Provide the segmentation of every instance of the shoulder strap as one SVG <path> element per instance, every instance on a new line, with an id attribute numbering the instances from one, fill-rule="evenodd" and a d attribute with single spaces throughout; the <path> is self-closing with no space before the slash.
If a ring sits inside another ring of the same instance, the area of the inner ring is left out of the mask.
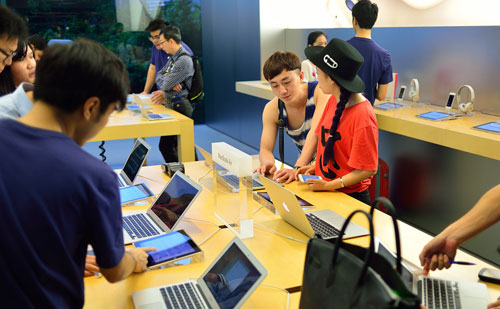
<path id="1" fill-rule="evenodd" d="M 284 164 L 284 130 L 285 124 L 283 112 L 284 108 L 284 103 L 282 100 L 278 99 L 278 106 L 279 112 L 278 125 L 279 133 L 278 131 L 279 139 L 279 153 L 282 164 Z"/>

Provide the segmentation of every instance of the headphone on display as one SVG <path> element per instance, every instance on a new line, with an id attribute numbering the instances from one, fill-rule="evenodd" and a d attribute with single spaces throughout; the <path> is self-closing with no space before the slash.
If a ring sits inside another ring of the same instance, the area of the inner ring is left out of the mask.
<path id="1" fill-rule="evenodd" d="M 409 98 L 414 102 L 418 102 L 420 97 L 419 96 L 419 83 L 417 79 L 412 79 L 410 85 Z"/>
<path id="2" fill-rule="evenodd" d="M 467 114 L 467 113 L 471 113 L 473 110 L 473 106 L 475 98 L 475 94 L 473 88 L 469 85 L 463 85 L 458 88 L 457 93 L 457 98 L 456 96 L 457 103 L 459 110 Z M 461 93 L 464 89 L 468 89 L 470 94 L 470 100 L 466 102 L 462 102 L 462 97 Z"/>

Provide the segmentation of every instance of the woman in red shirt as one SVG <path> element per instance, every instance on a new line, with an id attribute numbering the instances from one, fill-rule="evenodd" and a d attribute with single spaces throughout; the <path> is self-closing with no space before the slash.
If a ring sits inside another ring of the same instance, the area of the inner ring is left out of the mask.
<path id="1" fill-rule="evenodd" d="M 328 102 L 321 119 L 315 131 L 317 140 L 317 156 L 315 165 L 301 167 L 297 173 L 314 174 L 322 177 L 317 180 L 309 180 L 311 189 L 315 191 L 324 190 L 339 190 L 365 203 L 370 204 L 370 199 L 368 191 L 372 176 L 376 173 L 378 166 L 378 126 L 373 109 L 369 101 L 361 94 L 365 87 L 363 82 L 357 74 L 364 60 L 361 54 L 347 42 L 339 39 L 333 39 L 326 47 L 314 46 L 305 49 L 306 56 L 317 67 L 319 86 L 325 94 L 333 94 Z M 338 102 L 336 98 L 341 98 Z"/>

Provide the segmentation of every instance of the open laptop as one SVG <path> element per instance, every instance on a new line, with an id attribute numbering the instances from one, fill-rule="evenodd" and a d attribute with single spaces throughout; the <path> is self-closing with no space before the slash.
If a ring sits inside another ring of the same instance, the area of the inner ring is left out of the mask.
<path id="1" fill-rule="evenodd" d="M 142 211 L 123 216 L 123 225 L 124 243 L 128 244 L 173 231 L 201 191 L 202 187 L 178 170 L 167 184 L 154 202 L 146 212 Z"/>
<path id="2" fill-rule="evenodd" d="M 139 95 L 134 95 L 134 99 L 137 104 L 138 105 L 142 115 L 146 120 L 160 120 L 173 119 L 175 118 L 171 115 L 167 113 L 153 113 L 148 111 L 143 101 L 140 97 Z"/>
<path id="3" fill-rule="evenodd" d="M 239 308 L 248 298 L 267 275 L 267 271 L 239 238 L 235 237 L 206 270 L 197 281 L 189 279 L 183 282 L 137 291 L 132 293 L 133 302 L 136 309 L 172 308 Z"/>
<path id="4" fill-rule="evenodd" d="M 229 171 L 225 170 L 222 170 L 217 173 L 217 178 L 223 181 L 219 182 L 225 186 L 234 193 L 239 192 L 239 178 L 235 175 Z M 211 168 L 212 164 L 212 155 L 205 150 L 200 147 L 196 145 L 195 146 L 205 159 L 205 165 Z M 263 185 L 258 178 L 258 174 L 254 173 L 252 176 L 252 189 L 257 190 L 264 189 Z"/>
<path id="5" fill-rule="evenodd" d="M 137 138 L 133 148 L 122 169 L 116 172 L 118 176 L 119 186 L 120 188 L 132 185 L 139 171 L 146 159 L 149 152 L 151 148 L 142 138 Z"/>
<path id="6" fill-rule="evenodd" d="M 318 210 L 312 211 L 305 213 L 298 201 L 295 194 L 273 181 L 261 176 L 260 178 L 271 198 L 272 202 L 282 219 L 299 230 L 303 233 L 312 238 L 315 234 L 319 234 L 324 239 L 330 239 L 338 237 L 343 224 L 345 220 L 345 218 L 328 209 Z M 349 238 L 362 236 L 370 234 L 368 230 L 351 221 L 348 226 L 345 233 L 344 238 Z"/>
<path id="7" fill-rule="evenodd" d="M 428 309 L 440 308 L 444 309 L 449 308 L 473 309 L 478 308 L 486 308 L 490 301 L 486 285 L 482 283 L 473 282 L 448 280 L 416 275 L 414 270 L 404 263 L 402 263 L 402 273 L 401 277 L 408 288 L 420 297 L 423 305 Z M 392 265 L 396 266 L 396 255 L 381 242 L 377 240 L 377 253 L 386 258 Z"/>

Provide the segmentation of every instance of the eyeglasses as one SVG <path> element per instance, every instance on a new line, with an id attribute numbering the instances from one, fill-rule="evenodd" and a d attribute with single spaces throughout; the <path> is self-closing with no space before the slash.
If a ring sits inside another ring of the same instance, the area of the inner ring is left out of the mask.
<path id="1" fill-rule="evenodd" d="M 5 66 L 9 60 L 9 59 L 13 58 L 16 54 L 16 51 L 13 52 L 9 55 L 7 52 L 0 48 L 0 52 L 6 57 L 2 60 L 2 62 Z"/>
<path id="2" fill-rule="evenodd" d="M 150 35 L 149 40 L 152 42 L 156 41 L 160 39 L 160 35 L 155 35 L 157 36 L 151 36 Z"/>
<path id="3" fill-rule="evenodd" d="M 166 40 L 164 41 L 156 43 L 159 45 L 161 45 L 166 42 L 168 42 Z"/>

